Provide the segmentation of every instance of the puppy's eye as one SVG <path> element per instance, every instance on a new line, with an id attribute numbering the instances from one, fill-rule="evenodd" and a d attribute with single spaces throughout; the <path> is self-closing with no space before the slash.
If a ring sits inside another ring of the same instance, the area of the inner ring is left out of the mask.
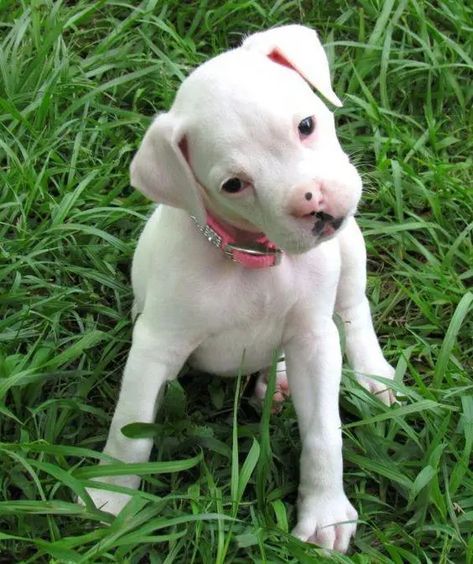
<path id="1" fill-rule="evenodd" d="M 315 127 L 315 122 L 314 117 L 310 116 L 305 118 L 299 123 L 298 128 L 299 132 L 302 137 L 306 137 L 310 135 L 314 131 Z"/>
<path id="2" fill-rule="evenodd" d="M 241 179 L 235 177 L 228 180 L 223 183 L 221 188 L 225 192 L 233 194 L 242 191 L 245 187 L 246 182 L 245 184 Z"/>

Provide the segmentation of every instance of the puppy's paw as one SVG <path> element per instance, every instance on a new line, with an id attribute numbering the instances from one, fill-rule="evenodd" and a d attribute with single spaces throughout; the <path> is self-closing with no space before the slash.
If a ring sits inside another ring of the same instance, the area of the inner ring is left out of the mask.
<path id="1" fill-rule="evenodd" d="M 348 549 L 351 537 L 355 535 L 356 529 L 357 512 L 343 493 L 335 496 L 308 496 L 298 503 L 298 522 L 291 534 L 304 541 L 316 544 L 320 547 L 345 553 Z"/>
<path id="2" fill-rule="evenodd" d="M 389 406 L 397 402 L 394 392 L 384 383 L 369 377 L 370 373 L 371 374 L 392 380 L 394 377 L 395 369 L 386 362 L 385 362 L 380 366 L 356 371 L 356 376 L 359 383 L 371 393 L 377 397 L 384 403 Z"/>
<path id="3" fill-rule="evenodd" d="M 277 413 L 281 411 L 283 402 L 290 396 L 290 392 L 286 372 L 285 363 L 281 361 L 278 363 L 277 368 L 275 390 L 273 397 L 272 408 L 272 413 Z M 256 384 L 253 398 L 253 402 L 259 407 L 262 407 L 266 395 L 268 384 L 268 380 L 269 376 L 268 371 L 263 371 L 258 377 Z"/>
<path id="4" fill-rule="evenodd" d="M 91 488 L 87 488 L 87 492 L 92 499 L 96 508 L 100 510 L 111 514 L 117 516 L 130 500 L 131 496 L 127 494 Z M 82 499 L 78 498 L 78 504 L 85 505 Z"/>

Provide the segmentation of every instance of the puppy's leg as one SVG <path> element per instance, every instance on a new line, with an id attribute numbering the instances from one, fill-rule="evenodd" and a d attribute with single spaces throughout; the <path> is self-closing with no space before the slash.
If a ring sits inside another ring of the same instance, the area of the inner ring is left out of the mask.
<path id="1" fill-rule="evenodd" d="M 338 406 L 339 387 L 341 374 L 341 354 L 336 326 L 328 315 L 318 330 L 302 338 L 293 338 L 285 347 L 287 368 L 292 397 L 297 414 L 302 445 L 298 507 L 298 521 L 293 534 L 305 541 L 313 542 L 325 548 L 346 552 L 351 536 L 355 534 L 357 513 L 345 495 L 343 487 L 343 471 L 341 425 Z"/>
<path id="2" fill-rule="evenodd" d="M 394 377 L 394 370 L 384 358 L 374 330 L 368 301 L 365 294 L 366 282 L 366 253 L 364 241 L 360 230 L 355 220 L 351 219 L 349 223 L 339 236 L 342 264 L 335 309 L 344 322 L 346 338 L 346 351 L 349 363 L 355 371 L 360 384 L 376 395 L 385 403 L 389 405 L 395 401 L 394 393 L 382 383 L 370 378 L 369 375 L 376 375 L 391 379 Z"/>
<path id="3" fill-rule="evenodd" d="M 276 377 L 275 392 L 273 396 L 273 403 L 272 412 L 276 413 L 281 410 L 283 402 L 290 396 L 290 392 L 287 378 L 285 361 L 278 361 L 276 368 Z M 266 395 L 270 373 L 269 367 L 268 369 L 261 371 L 257 379 L 254 392 L 254 398 L 256 404 L 262 406 Z"/>
<path id="4" fill-rule="evenodd" d="M 148 328 L 141 316 L 134 325 L 133 342 L 126 364 L 118 401 L 113 417 L 104 453 L 125 463 L 140 463 L 148 461 L 153 442 L 152 438 L 129 439 L 120 431 L 124 426 L 133 422 L 152 423 L 155 419 L 159 398 L 166 382 L 176 377 L 187 357 L 188 348 L 171 344 L 164 335 L 156 334 Z M 117 515 L 131 497 L 126 494 L 90 488 L 88 490 L 97 508 Z M 100 477 L 96 482 L 102 482 L 137 489 L 140 484 L 140 477 L 136 475 Z"/>

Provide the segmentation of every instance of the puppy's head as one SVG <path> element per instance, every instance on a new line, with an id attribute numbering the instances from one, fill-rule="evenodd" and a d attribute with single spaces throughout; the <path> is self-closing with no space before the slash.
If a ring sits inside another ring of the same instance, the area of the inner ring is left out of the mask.
<path id="1" fill-rule="evenodd" d="M 332 104 L 342 105 L 331 88 L 327 58 L 315 32 L 302 26 L 291 25 L 248 36 L 241 47 L 218 56 L 198 68 L 184 81 L 169 112 L 158 116 L 149 129 L 131 165 L 131 183 L 153 200 L 185 209 L 201 223 L 205 223 L 205 210 L 240 229 L 263 233 L 281 248 L 292 253 L 304 252 L 336 234 L 348 217 L 354 213 L 361 194 L 361 179 L 338 143 L 332 114 L 322 100 L 312 92 L 309 83 Z"/>

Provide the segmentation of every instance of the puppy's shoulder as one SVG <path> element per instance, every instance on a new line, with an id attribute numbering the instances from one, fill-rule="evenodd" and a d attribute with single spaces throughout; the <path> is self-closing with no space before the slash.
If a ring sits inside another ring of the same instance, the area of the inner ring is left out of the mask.
<path id="1" fill-rule="evenodd" d="M 139 255 L 147 255 L 148 259 L 158 258 L 163 260 L 170 259 L 177 253 L 182 253 L 186 246 L 192 242 L 194 234 L 189 216 L 183 210 L 164 205 L 159 205 L 155 209 L 147 221 L 139 238 L 135 253 L 135 261 Z"/>

